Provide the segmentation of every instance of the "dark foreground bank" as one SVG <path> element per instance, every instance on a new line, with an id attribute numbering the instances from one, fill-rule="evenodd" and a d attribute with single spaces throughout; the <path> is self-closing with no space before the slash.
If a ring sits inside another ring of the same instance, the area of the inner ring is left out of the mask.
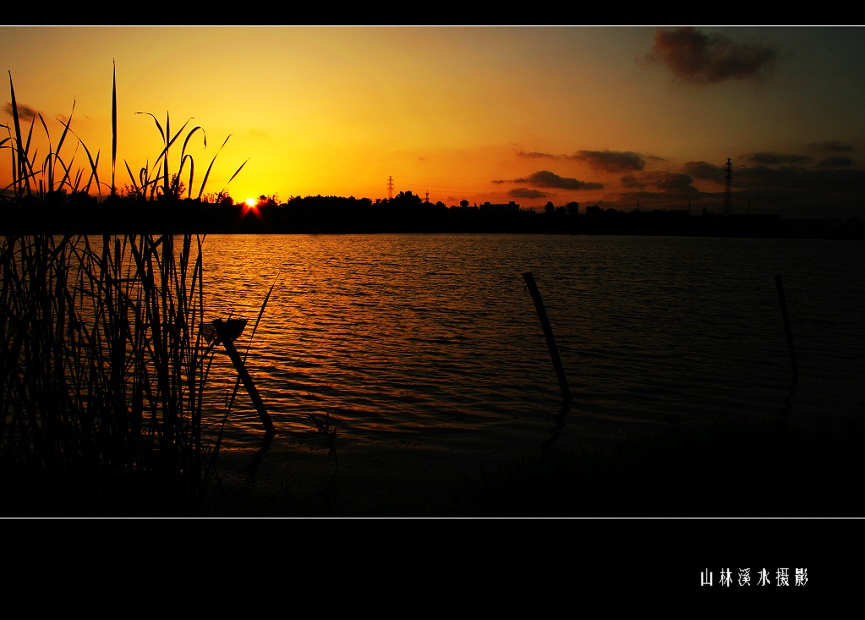
<path id="1" fill-rule="evenodd" d="M 526 453 L 481 462 L 464 455 L 459 463 L 448 457 L 448 468 L 416 455 L 402 461 L 396 451 L 351 473 L 331 465 L 327 475 L 309 468 L 300 477 L 274 471 L 260 475 L 271 478 L 269 484 L 226 486 L 212 508 L 209 516 L 232 517 L 865 517 L 865 422 L 859 417 L 830 422 L 826 417 L 798 423 L 780 419 L 745 419 L 702 426 L 672 425 L 661 432 L 612 444 L 575 450 Z M 318 452 L 319 465 L 328 457 Z"/>
<path id="2" fill-rule="evenodd" d="M 463 450 L 425 450 L 384 441 L 379 445 L 353 446 L 344 440 L 332 455 L 326 442 L 287 440 L 259 455 L 220 453 L 219 473 L 205 513 L 173 515 L 148 504 L 148 497 L 125 497 L 118 503 L 76 501 L 74 480 L 65 481 L 61 494 L 26 496 L 4 493 L 1 516 L 33 518 L 50 517 L 146 517 L 253 518 L 276 517 L 351 518 L 555 517 L 720 518 L 851 518 L 865 515 L 865 417 L 830 421 L 826 417 L 798 423 L 780 419 L 742 419 L 699 426 L 679 424 L 645 435 L 561 450 L 523 452 Z"/>

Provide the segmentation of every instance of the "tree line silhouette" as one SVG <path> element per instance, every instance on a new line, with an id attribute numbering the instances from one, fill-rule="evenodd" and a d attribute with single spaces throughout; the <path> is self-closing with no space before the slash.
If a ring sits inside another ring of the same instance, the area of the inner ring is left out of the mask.
<path id="1" fill-rule="evenodd" d="M 149 200 L 131 193 L 112 195 L 102 200 L 86 193 L 58 191 L 38 201 L 26 197 L 13 201 L 0 201 L 0 233 L 82 234 L 231 233 L 519 233 L 795 237 L 865 239 L 865 227 L 859 218 L 851 218 L 844 222 L 814 219 L 787 219 L 771 214 L 747 214 L 721 215 L 702 212 L 693 216 L 688 210 L 642 210 L 624 211 L 572 202 L 556 207 L 549 201 L 542 212 L 520 208 L 516 203 L 471 205 L 464 199 L 459 206 L 448 207 L 442 202 L 432 203 L 407 190 L 389 199 L 377 199 L 331 196 L 292 197 L 283 203 L 275 196 L 260 195 L 254 207 L 236 202 L 227 194 L 209 195 L 201 199 L 182 198 L 176 194 Z"/>

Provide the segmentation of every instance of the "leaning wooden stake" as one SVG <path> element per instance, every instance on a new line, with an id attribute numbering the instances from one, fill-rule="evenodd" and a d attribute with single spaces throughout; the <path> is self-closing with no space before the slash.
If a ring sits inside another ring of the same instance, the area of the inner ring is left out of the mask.
<path id="1" fill-rule="evenodd" d="M 775 279 L 779 297 L 786 335 L 788 347 L 793 373 L 793 382 L 795 383 L 798 378 L 798 371 L 792 334 L 782 282 L 780 275 L 776 275 Z"/>
<path id="2" fill-rule="evenodd" d="M 562 393 L 565 402 L 569 403 L 572 399 L 565 374 L 563 369 L 554 337 L 541 296 L 534 280 L 532 272 L 526 272 L 522 274 L 530 292 L 540 319 Z"/>
<path id="3" fill-rule="evenodd" d="M 274 426 L 246 367 L 233 342 L 233 338 L 229 328 L 223 323 L 222 319 L 217 319 L 212 322 L 219 338 L 234 365 L 248 392 L 256 408 L 268 434 L 271 434 L 275 432 Z"/>

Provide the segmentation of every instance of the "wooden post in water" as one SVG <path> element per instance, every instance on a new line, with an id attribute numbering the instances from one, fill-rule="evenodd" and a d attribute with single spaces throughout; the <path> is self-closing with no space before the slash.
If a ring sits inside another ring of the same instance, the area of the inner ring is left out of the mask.
<path id="1" fill-rule="evenodd" d="M 216 319 L 212 323 L 220 340 L 234 365 L 248 392 L 256 408 L 268 434 L 271 434 L 275 432 L 274 426 L 256 388 L 248 371 L 233 342 L 234 337 L 224 323 L 222 319 Z"/>
<path id="2" fill-rule="evenodd" d="M 534 280 L 532 272 L 525 272 L 522 275 L 528 287 L 538 313 L 552 359 L 562 394 L 565 402 L 570 403 L 572 399 L 553 334 L 541 296 Z"/>
<path id="3" fill-rule="evenodd" d="M 792 334 L 781 276 L 776 274 L 775 279 L 779 297 L 786 335 L 788 347 L 793 373 L 793 383 L 797 382 L 798 376 L 798 371 Z"/>

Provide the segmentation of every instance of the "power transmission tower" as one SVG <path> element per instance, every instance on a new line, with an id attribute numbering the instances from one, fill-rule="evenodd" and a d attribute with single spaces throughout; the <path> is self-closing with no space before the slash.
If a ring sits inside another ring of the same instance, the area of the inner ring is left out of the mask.
<path id="1" fill-rule="evenodd" d="M 732 192 L 731 188 L 732 174 L 732 161 L 728 157 L 725 169 L 725 189 L 723 211 L 723 215 L 728 216 L 732 214 Z"/>
<path id="2" fill-rule="evenodd" d="M 391 175 L 388 179 L 388 183 L 387 187 L 388 191 L 388 200 L 392 200 L 393 186 L 393 180 Z"/>

